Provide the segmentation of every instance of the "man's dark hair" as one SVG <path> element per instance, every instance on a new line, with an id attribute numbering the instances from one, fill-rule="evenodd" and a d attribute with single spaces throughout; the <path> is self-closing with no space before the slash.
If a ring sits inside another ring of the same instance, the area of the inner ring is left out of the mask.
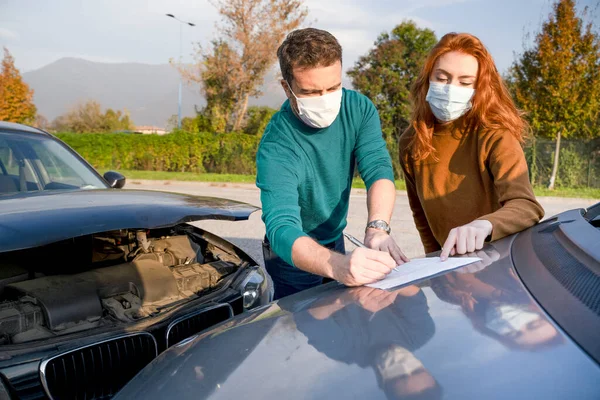
<path id="1" fill-rule="evenodd" d="M 278 49 L 277 53 L 283 78 L 290 84 L 293 79 L 293 68 L 308 68 L 325 67 L 330 66 L 338 61 L 342 62 L 342 49 L 338 41 L 333 35 L 326 31 L 313 28 L 306 28 L 290 32 Z"/>
<path id="2" fill-rule="evenodd" d="M 434 386 L 427 388 L 420 392 L 411 394 L 407 393 L 398 394 L 395 391 L 392 383 L 388 383 L 384 385 L 383 389 L 386 396 L 388 400 L 442 400 L 444 392 L 443 389 L 436 379 L 435 382 Z"/>

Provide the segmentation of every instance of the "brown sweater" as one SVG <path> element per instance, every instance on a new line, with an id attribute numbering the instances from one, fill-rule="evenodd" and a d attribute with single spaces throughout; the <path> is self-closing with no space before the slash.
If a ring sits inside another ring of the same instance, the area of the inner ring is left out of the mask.
<path id="1" fill-rule="evenodd" d="M 411 127 L 400 138 L 400 161 L 406 177 L 407 192 L 414 219 L 426 252 L 438 251 L 444 243 L 451 229 L 471 222 L 477 219 L 486 219 L 494 225 L 490 241 L 496 240 L 529 227 L 540 221 L 544 214 L 543 209 L 536 200 L 529 180 L 528 169 L 521 145 L 508 131 L 493 131 L 465 133 L 438 126 L 434 131 L 432 144 L 436 150 L 437 162 L 431 154 L 426 160 L 415 161 L 410 155 L 409 143 L 414 131 Z"/>

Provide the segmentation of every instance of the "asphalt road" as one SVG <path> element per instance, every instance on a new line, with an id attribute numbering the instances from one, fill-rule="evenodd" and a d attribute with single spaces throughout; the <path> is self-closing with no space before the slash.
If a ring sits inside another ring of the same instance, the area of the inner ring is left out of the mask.
<path id="1" fill-rule="evenodd" d="M 168 181 L 129 180 L 125 187 L 129 189 L 139 189 L 175 192 L 205 196 L 226 198 L 244 202 L 260 207 L 260 192 L 254 185 L 246 184 L 232 184 Z M 265 227 L 261 219 L 261 212 L 259 210 L 252 214 L 248 221 L 200 221 L 193 224 L 225 238 L 236 244 L 262 265 L 263 261 L 261 243 L 263 237 L 265 233 Z M 393 237 L 408 257 L 414 257 L 423 255 L 423 249 L 410 210 L 406 193 L 398 190 L 396 202 L 391 223 Z M 347 232 L 362 240 L 367 217 L 366 198 L 366 192 L 363 188 L 351 191 Z M 537 198 L 545 210 L 545 219 L 565 210 L 588 206 L 597 203 L 600 199 L 582 199 L 546 197 Z M 346 249 L 350 250 L 354 248 L 352 244 L 346 241 Z"/>

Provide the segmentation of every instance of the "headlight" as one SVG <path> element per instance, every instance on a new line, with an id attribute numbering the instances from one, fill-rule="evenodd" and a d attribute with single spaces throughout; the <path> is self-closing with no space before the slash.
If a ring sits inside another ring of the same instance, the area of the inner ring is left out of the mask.
<path id="1" fill-rule="evenodd" d="M 258 267 L 251 267 L 249 271 L 241 283 L 240 288 L 240 292 L 242 297 L 244 310 L 248 310 L 270 302 L 270 292 L 268 286 L 268 281 L 262 270 Z"/>

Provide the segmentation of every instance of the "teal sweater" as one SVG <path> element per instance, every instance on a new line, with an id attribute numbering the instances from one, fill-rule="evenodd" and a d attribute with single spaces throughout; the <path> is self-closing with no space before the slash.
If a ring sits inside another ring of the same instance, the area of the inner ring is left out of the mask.
<path id="1" fill-rule="evenodd" d="M 287 100 L 272 118 L 265 130 L 257 151 L 257 186 L 261 189 L 262 218 L 266 226 L 267 237 L 274 252 L 292 266 L 292 245 L 299 237 L 309 236 L 322 244 L 328 244 L 339 238 L 345 228 L 352 180 L 356 162 L 361 177 L 368 190 L 375 181 L 382 179 L 394 180 L 390 156 L 383 138 L 378 113 L 372 102 L 365 96 L 354 91 L 343 89 L 341 111 L 331 126 L 323 129 L 310 128 L 295 116 Z"/>

